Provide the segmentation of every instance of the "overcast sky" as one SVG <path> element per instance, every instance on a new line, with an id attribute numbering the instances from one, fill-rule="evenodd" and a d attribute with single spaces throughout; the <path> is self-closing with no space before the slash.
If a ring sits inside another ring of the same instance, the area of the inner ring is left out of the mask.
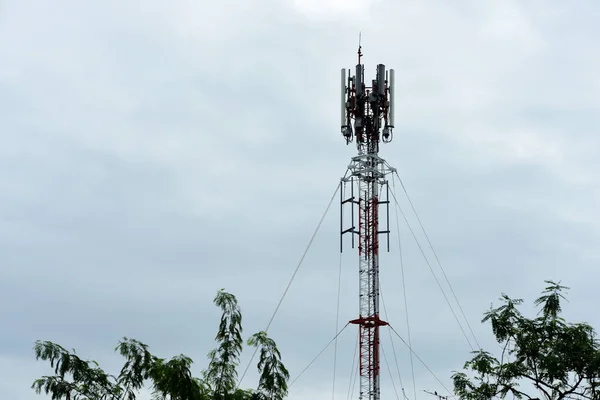
<path id="1" fill-rule="evenodd" d="M 339 130 L 339 70 L 355 66 L 358 34 L 361 30 L 366 72 L 371 77 L 378 62 L 397 70 L 395 141 L 382 147 L 381 156 L 397 167 L 479 343 L 494 352 L 498 350 L 488 326 L 480 324 L 481 315 L 502 292 L 526 299 L 528 309 L 548 278 L 571 286 L 566 317 L 600 326 L 596 308 L 600 233 L 600 184 L 597 152 L 600 145 L 600 55 L 598 49 L 600 2 L 527 1 L 257 0 L 186 1 L 132 0 L 76 1 L 0 0 L 0 399 L 29 400 L 40 398 L 29 388 L 34 379 L 52 370 L 34 359 L 32 347 L 36 339 L 55 341 L 101 363 L 108 371 L 117 374 L 122 360 L 111 351 L 123 335 L 145 341 L 158 356 L 190 355 L 195 361 L 194 372 L 199 376 L 213 343 L 220 314 L 211 301 L 220 287 L 237 295 L 244 312 L 245 336 L 264 329 L 356 147 L 345 145 Z M 339 206 L 337 196 L 269 332 L 279 345 L 293 380 L 334 336 L 339 261 Z M 414 350 L 447 388 L 451 376 L 469 357 L 470 348 L 407 227 L 400 216 L 407 305 Z M 381 281 L 389 322 L 407 339 L 397 234 L 391 236 L 391 252 L 381 258 Z M 332 399 L 334 350 L 330 347 L 290 389 L 290 400 Z M 407 348 L 396 338 L 394 344 L 402 379 L 394 372 L 396 390 L 403 386 L 409 399 L 431 399 L 423 390 L 445 392 L 442 386 L 416 359 L 414 386 Z M 340 325 L 357 316 L 358 258 L 350 249 L 343 254 Z M 337 348 L 336 399 L 347 398 L 357 328 L 351 325 L 341 334 Z M 453 298 L 401 191 L 401 205 L 449 298 Z M 382 398 L 397 398 L 386 365 L 382 365 Z M 383 351 L 395 371 L 392 343 L 384 330 Z M 258 381 L 254 364 L 241 386 L 253 389 Z M 245 352 L 240 374 L 252 352 Z"/>

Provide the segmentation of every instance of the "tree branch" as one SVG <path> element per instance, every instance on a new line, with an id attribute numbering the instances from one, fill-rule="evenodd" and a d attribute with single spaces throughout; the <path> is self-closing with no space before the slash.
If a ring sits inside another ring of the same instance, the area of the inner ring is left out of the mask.
<path id="1" fill-rule="evenodd" d="M 511 387 L 511 391 L 513 391 L 515 393 L 523 395 L 529 399 L 530 400 L 532 399 L 532 397 L 525 393 L 516 389 L 512 388 Z"/>
<path id="2" fill-rule="evenodd" d="M 572 393 L 574 393 L 581 383 L 585 377 L 582 375 L 581 374 L 578 380 L 573 386 L 571 389 L 561 394 L 558 398 L 558 400 L 565 398 Z M 583 394 L 582 397 L 584 397 Z"/>
<path id="3" fill-rule="evenodd" d="M 506 342 L 502 351 L 500 363 L 500 370 L 501 370 L 504 364 L 504 359 L 505 353 L 509 344 L 510 340 L 510 337 Z"/>
<path id="4" fill-rule="evenodd" d="M 552 396 L 540 385 L 543 385 L 552 390 L 556 390 L 556 388 L 542 381 L 538 378 L 537 377 L 537 369 L 536 371 L 536 376 L 535 378 L 528 375 L 522 374 L 522 376 L 528 379 L 529 379 L 535 383 L 537 388 L 541 390 L 547 398 L 547 399 L 552 400 Z"/>

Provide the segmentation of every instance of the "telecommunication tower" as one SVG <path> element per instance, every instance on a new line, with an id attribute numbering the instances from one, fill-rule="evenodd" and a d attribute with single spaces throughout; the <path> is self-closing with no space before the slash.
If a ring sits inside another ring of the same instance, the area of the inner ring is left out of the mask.
<path id="1" fill-rule="evenodd" d="M 377 65 L 375 78 L 368 83 L 365 80 L 365 68 L 361 62 L 362 52 L 359 42 L 357 65 L 353 76 L 351 70 L 341 69 L 341 131 L 346 143 L 356 142 L 358 155 L 354 156 L 342 181 L 340 205 L 341 212 L 340 225 L 341 234 L 339 250 L 343 251 L 343 238 L 348 232 L 352 237 L 352 248 L 358 237 L 359 271 L 359 317 L 349 322 L 359 326 L 359 351 L 360 399 L 380 400 L 380 378 L 379 327 L 389 324 L 380 318 L 379 309 L 379 238 L 382 234 L 387 236 L 387 248 L 389 252 L 389 189 L 387 175 L 396 171 L 387 162 L 378 155 L 380 143 L 390 143 L 393 137 L 394 119 L 394 69 L 387 70 L 383 64 Z M 386 228 L 380 229 L 380 205 L 384 205 Z M 344 217 L 344 208 L 351 207 L 350 227 L 345 229 L 347 222 Z M 358 213 L 358 226 L 354 225 Z M 347 187 L 348 183 L 351 189 L 349 195 Z"/>

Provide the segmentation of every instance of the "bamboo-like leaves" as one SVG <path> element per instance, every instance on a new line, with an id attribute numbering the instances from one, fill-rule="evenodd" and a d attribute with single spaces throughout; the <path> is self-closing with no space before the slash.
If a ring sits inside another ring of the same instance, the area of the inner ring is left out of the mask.
<path id="1" fill-rule="evenodd" d="M 85 361 L 78 357 L 75 352 L 71 353 L 61 346 L 47 341 L 36 341 L 34 348 L 36 359 L 49 361 L 54 370 L 56 376 L 44 376 L 34 382 L 32 387 L 38 394 L 43 391 L 47 394 L 51 394 L 53 400 L 62 398 L 75 400 L 82 399 L 110 399 L 117 391 L 114 377 L 110 376 L 101 369 L 95 361 Z M 68 381 L 68 377 L 72 377 L 72 381 Z"/>
<path id="2" fill-rule="evenodd" d="M 194 378 L 191 373 L 192 359 L 183 355 L 177 356 L 167 360 L 151 354 L 146 344 L 133 339 L 123 338 L 114 350 L 126 359 L 118 377 L 110 375 L 103 371 L 96 362 L 83 360 L 56 343 L 38 341 L 33 348 L 37 359 L 47 361 L 54 370 L 55 376 L 43 376 L 35 381 L 31 387 L 39 394 L 43 392 L 51 396 L 51 400 L 135 400 L 140 389 L 146 385 L 151 386 L 154 400 L 256 400 L 261 399 L 280 400 L 287 394 L 287 381 L 289 374 L 281 362 L 281 356 L 273 340 L 269 338 L 262 332 L 250 338 L 249 345 L 260 347 L 261 353 L 259 364 L 261 376 L 257 391 L 237 389 L 237 374 L 236 369 L 242 349 L 242 314 L 235 297 L 221 289 L 213 301 L 222 311 L 219 327 L 215 338 L 218 344 L 217 348 L 209 353 L 210 363 L 203 375 L 203 379 Z"/>
<path id="3" fill-rule="evenodd" d="M 136 340 L 130 339 L 125 337 L 114 350 L 119 352 L 126 360 L 117 381 L 122 389 L 122 393 L 121 398 L 128 400 L 135 400 L 137 391 L 143 386 L 144 381 L 149 378 L 158 359 L 148 351 L 148 346 Z"/>
<path id="4" fill-rule="evenodd" d="M 202 383 L 192 376 L 190 368 L 192 364 L 192 359 L 183 355 L 179 355 L 166 362 L 162 359 L 157 360 L 151 372 L 153 387 L 153 391 L 156 399 L 169 400 L 201 400 L 207 398 L 202 387 Z"/>
<path id="5" fill-rule="evenodd" d="M 269 338 L 265 332 L 260 332 L 255 334 L 248 340 L 248 345 L 260 348 L 260 355 L 257 367 L 260 373 L 260 379 L 256 394 L 260 399 L 269 400 L 282 400 L 287 394 L 289 374 L 282 362 L 280 353 L 273 339 Z"/>
<path id="6" fill-rule="evenodd" d="M 241 334 L 242 332 L 242 315 L 236 299 L 233 295 L 228 293 L 221 289 L 215 297 L 214 302 L 222 311 L 222 315 L 218 331 L 215 338 L 218 343 L 218 347 L 209 353 L 210 362 L 207 370 L 205 376 L 208 382 L 212 387 L 215 399 L 225 399 L 235 391 L 237 379 L 237 373 L 236 369 L 242 349 L 243 342 Z"/>

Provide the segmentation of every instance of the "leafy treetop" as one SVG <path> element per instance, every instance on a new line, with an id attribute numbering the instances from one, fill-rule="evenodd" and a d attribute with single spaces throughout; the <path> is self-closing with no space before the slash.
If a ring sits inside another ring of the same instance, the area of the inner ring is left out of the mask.
<path id="1" fill-rule="evenodd" d="M 200 378 L 194 378 L 191 372 L 192 359 L 183 355 L 176 356 L 168 360 L 151 354 L 147 345 L 134 339 L 124 338 L 115 349 L 125 358 L 125 362 L 118 376 L 110 375 L 100 368 L 97 362 L 84 360 L 79 357 L 74 350 L 70 351 L 59 345 L 48 341 L 36 341 L 34 348 L 36 358 L 49 362 L 54 369 L 54 375 L 41 377 L 34 382 L 32 387 L 38 394 L 43 392 L 51 396 L 51 400 L 136 400 L 140 390 L 146 384 L 150 384 L 154 400 L 282 400 L 287 394 L 288 372 L 281 361 L 281 356 L 274 341 L 264 332 L 260 332 L 250 337 L 248 344 L 259 349 L 261 354 L 257 367 L 260 374 L 260 380 L 256 390 L 243 390 L 238 388 L 236 367 L 238 366 L 243 343 L 242 334 L 242 315 L 235 296 L 220 289 L 213 302 L 223 311 L 216 337 L 217 348 L 209 353 L 209 365 Z"/>
<path id="2" fill-rule="evenodd" d="M 594 329 L 586 323 L 566 323 L 561 316 L 561 301 L 566 299 L 562 292 L 568 288 L 552 281 L 545 281 L 548 285 L 534 304 L 541 309 L 535 318 L 528 318 L 520 313 L 518 306 L 522 304 L 522 299 L 513 299 L 502 293 L 502 305 L 485 313 L 482 322 L 490 322 L 497 342 L 501 344 L 503 349 L 499 360 L 484 350 L 474 352 L 474 357 L 464 365 L 464 369 L 472 371 L 474 377 L 470 378 L 465 372 L 455 372 L 452 377 L 456 395 L 462 400 L 488 400 L 496 398 L 504 399 L 510 394 L 519 399 L 542 399 L 550 400 L 579 399 L 600 400 L 600 348 Z M 528 381 L 539 393 L 527 394 L 518 384 Z"/>

